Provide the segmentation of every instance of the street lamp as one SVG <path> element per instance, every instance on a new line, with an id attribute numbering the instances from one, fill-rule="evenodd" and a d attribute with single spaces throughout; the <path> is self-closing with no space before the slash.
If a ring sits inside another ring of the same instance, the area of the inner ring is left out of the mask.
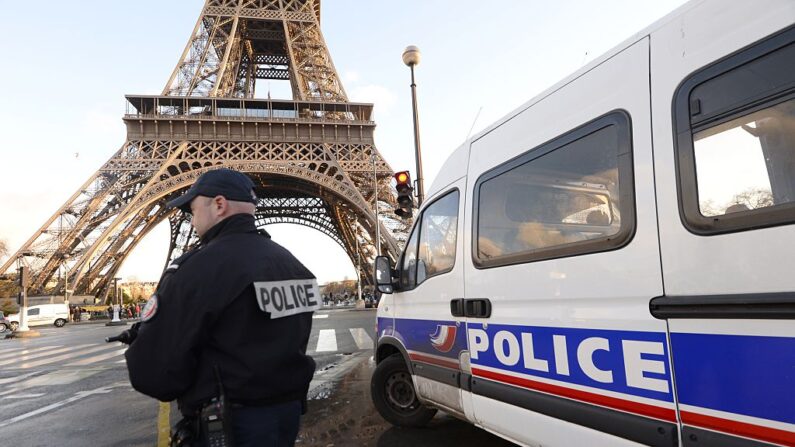
<path id="1" fill-rule="evenodd" d="M 419 133 L 419 126 L 417 100 L 414 67 L 420 63 L 421 55 L 419 48 L 413 45 L 409 45 L 403 52 L 402 57 L 404 64 L 410 67 L 411 73 L 411 84 L 414 130 L 416 167 L 417 177 L 417 204 L 419 209 L 424 199 L 424 193 L 420 138 Z"/>
<path id="2" fill-rule="evenodd" d="M 378 206 L 378 181 L 376 163 L 376 156 L 374 151 L 371 155 L 371 159 L 373 167 L 373 181 L 374 195 L 373 199 L 374 205 L 375 231 L 376 239 L 375 243 L 376 251 L 376 255 L 379 256 L 381 255 L 380 228 Z"/>
<path id="3" fill-rule="evenodd" d="M 64 254 L 60 257 L 62 257 L 62 267 L 65 271 L 64 282 L 64 299 L 68 307 L 69 303 L 69 293 L 68 282 L 69 270 L 67 262 L 70 257 L 68 254 Z"/>

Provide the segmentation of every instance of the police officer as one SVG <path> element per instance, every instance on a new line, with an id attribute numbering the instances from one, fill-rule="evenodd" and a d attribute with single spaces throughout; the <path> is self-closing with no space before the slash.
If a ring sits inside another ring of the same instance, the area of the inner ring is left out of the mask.
<path id="1" fill-rule="evenodd" d="M 186 193 L 167 205 L 192 213 L 192 224 L 200 238 L 199 247 L 184 254 L 166 268 L 155 293 L 142 311 L 140 324 L 131 330 L 132 343 L 125 355 L 132 385 L 136 390 L 162 401 L 178 400 L 179 408 L 185 419 L 178 425 L 183 434 L 193 435 L 193 441 L 184 441 L 182 445 L 210 445 L 221 424 L 228 444 L 231 436 L 236 446 L 293 446 L 298 433 L 299 421 L 315 366 L 313 359 L 305 354 L 312 323 L 312 312 L 322 305 L 315 276 L 287 250 L 271 240 L 268 234 L 257 230 L 254 217 L 256 198 L 251 180 L 244 174 L 225 168 L 204 173 Z M 203 415 L 218 408 L 222 392 L 225 398 L 222 415 L 203 424 Z"/>

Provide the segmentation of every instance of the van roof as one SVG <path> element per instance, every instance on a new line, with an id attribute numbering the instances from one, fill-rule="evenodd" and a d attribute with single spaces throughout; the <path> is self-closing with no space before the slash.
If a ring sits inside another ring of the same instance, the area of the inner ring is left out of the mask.
<path id="1" fill-rule="evenodd" d="M 638 41 L 647 36 L 664 27 L 677 18 L 683 15 L 688 11 L 708 1 L 715 1 L 713 0 L 691 0 L 654 22 L 650 25 L 626 39 L 619 44 L 568 76 L 507 114 L 486 128 L 479 132 L 467 141 L 467 145 L 483 137 L 498 127 L 530 107 L 559 90 L 586 73 L 592 70 Z"/>

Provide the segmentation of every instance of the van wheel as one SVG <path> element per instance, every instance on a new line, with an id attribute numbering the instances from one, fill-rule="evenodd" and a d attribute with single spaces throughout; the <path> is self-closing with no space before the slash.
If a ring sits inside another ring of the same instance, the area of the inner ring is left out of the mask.
<path id="1" fill-rule="evenodd" d="M 66 320 L 64 319 L 56 319 L 54 323 L 54 326 L 59 328 L 64 326 L 66 324 Z"/>
<path id="2" fill-rule="evenodd" d="M 4 323 L 0 323 L 0 333 L 1 333 L 5 332 L 8 328 L 8 326 Z"/>
<path id="3" fill-rule="evenodd" d="M 10 324 L 10 327 L 12 331 L 16 331 L 18 329 L 19 325 L 19 323 L 17 322 L 13 322 L 13 320 Z"/>
<path id="4" fill-rule="evenodd" d="M 393 425 L 405 427 L 421 427 L 426 425 L 433 417 L 438 410 L 426 407 L 419 400 L 416 394 L 415 389 L 405 362 L 400 354 L 394 354 L 378 364 L 372 376 L 371 383 L 371 394 L 374 405 L 382 417 Z"/>

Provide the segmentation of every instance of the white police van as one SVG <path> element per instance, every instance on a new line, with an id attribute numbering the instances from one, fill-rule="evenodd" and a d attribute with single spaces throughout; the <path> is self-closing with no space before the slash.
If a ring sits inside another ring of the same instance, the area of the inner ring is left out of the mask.
<path id="1" fill-rule="evenodd" d="M 517 443 L 536 446 L 795 446 L 795 0 L 704 0 L 689 3 L 526 104 L 463 145 L 446 162 L 423 204 L 405 249 L 393 271 L 387 258 L 376 260 L 376 281 L 384 295 L 378 308 L 376 362 L 371 388 L 375 405 L 386 419 L 397 425 L 423 425 L 439 408 Z"/>

